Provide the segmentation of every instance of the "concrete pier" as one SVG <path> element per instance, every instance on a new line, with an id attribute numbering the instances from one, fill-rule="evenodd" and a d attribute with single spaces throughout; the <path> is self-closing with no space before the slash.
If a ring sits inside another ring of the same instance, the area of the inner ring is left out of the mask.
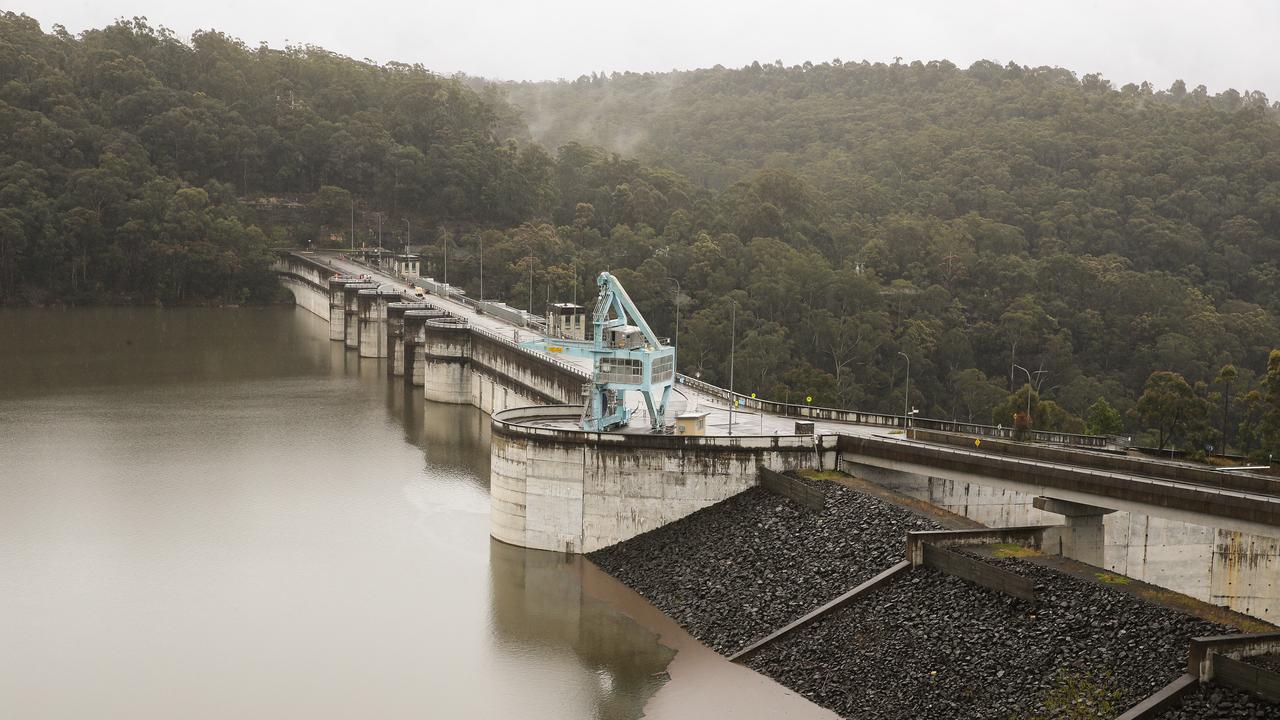
<path id="1" fill-rule="evenodd" d="M 453 404 L 470 404 L 472 399 L 472 386 L 470 365 L 471 349 L 471 334 L 467 321 L 452 317 L 431 318 L 424 321 L 423 368 L 424 398 L 431 401 Z"/>
<path id="2" fill-rule="evenodd" d="M 358 350 L 359 346 L 359 293 L 363 290 L 376 290 L 378 284 L 367 282 L 346 283 L 343 287 L 344 311 L 344 332 L 343 336 L 345 347 Z"/>
<path id="3" fill-rule="evenodd" d="M 348 276 L 340 276 L 329 279 L 329 336 L 331 340 L 344 341 L 346 328 L 345 311 L 346 306 L 344 292 L 345 286 L 363 281 L 357 278 Z"/>
<path id="4" fill-rule="evenodd" d="M 402 293 L 388 286 L 381 286 L 372 290 L 361 290 L 357 295 L 358 329 L 359 333 L 358 346 L 360 358 L 387 358 L 387 307 L 389 303 L 399 299 Z"/>
<path id="5" fill-rule="evenodd" d="M 389 360 L 387 366 L 388 376 L 405 376 L 406 368 L 412 366 L 412 354 L 406 362 L 405 351 L 406 347 L 405 336 L 405 313 L 411 310 L 431 310 L 431 305 L 426 302 L 393 301 L 387 304 L 387 356 Z"/>

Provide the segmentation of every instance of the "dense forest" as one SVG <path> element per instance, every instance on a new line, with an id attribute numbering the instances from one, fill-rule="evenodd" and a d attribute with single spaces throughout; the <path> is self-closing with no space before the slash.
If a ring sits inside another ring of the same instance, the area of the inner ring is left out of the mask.
<path id="1" fill-rule="evenodd" d="M 1078 431 L 1137 434 L 1153 445 L 1236 450 L 1262 457 L 1280 445 L 1280 258 L 1280 115 L 1262 94 L 1111 85 L 1096 75 L 982 62 L 963 70 L 949 63 L 830 63 L 585 77 L 573 82 L 511 84 L 436 75 L 421 66 L 360 62 L 313 47 L 253 48 L 217 32 L 198 32 L 187 42 L 137 19 L 75 36 L 8 12 L 0 20 L 0 295 L 4 302 L 266 302 L 278 296 L 268 265 L 272 246 L 412 243 L 439 277 L 447 249 L 449 280 L 478 295 L 481 257 L 486 294 L 518 306 L 593 296 L 596 272 L 614 270 L 654 325 L 679 338 L 680 370 L 725 385 L 732 353 L 737 390 L 777 398 L 900 413 L 910 358 L 910 401 L 923 415 Z"/>

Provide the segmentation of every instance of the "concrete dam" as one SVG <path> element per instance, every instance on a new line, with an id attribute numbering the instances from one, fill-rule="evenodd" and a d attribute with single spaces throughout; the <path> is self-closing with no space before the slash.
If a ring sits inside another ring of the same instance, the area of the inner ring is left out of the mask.
<path id="1" fill-rule="evenodd" d="M 1131 461 L 1100 437 L 1035 432 L 1035 444 L 1010 442 L 1009 429 L 914 418 L 907 438 L 901 416 L 787 404 L 746 397 L 676 374 L 670 411 L 702 418 L 703 434 L 651 433 L 639 408 L 630 426 L 592 432 L 583 429 L 584 399 L 597 371 L 589 359 L 549 351 L 545 333 L 528 316 L 498 303 L 477 301 L 442 283 L 328 254 L 281 252 L 274 268 L 301 308 L 329 322 L 330 337 L 436 402 L 474 405 L 492 417 L 490 531 L 494 538 L 517 546 L 571 553 L 591 553 L 655 530 L 759 485 L 762 471 L 841 470 L 989 526 L 1055 525 L 1054 553 L 1268 620 L 1280 618 L 1280 481 L 1150 461 Z"/>

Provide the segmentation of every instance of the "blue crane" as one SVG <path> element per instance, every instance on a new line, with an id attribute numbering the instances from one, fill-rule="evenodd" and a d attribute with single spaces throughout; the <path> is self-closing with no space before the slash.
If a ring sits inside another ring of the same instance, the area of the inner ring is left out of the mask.
<path id="1" fill-rule="evenodd" d="M 675 375 L 674 349 L 661 341 L 651 329 L 619 281 L 607 271 L 597 277 L 599 292 L 592 315 L 592 335 L 588 341 L 555 341 L 555 351 L 592 359 L 592 381 L 587 388 L 581 428 L 594 432 L 608 431 L 627 425 L 632 413 L 625 400 L 628 391 L 637 391 L 644 400 L 652 432 L 665 432 L 667 410 Z"/>

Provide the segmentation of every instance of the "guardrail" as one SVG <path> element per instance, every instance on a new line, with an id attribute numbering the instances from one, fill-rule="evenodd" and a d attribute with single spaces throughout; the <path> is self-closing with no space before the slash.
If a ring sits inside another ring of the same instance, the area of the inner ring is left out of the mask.
<path id="1" fill-rule="evenodd" d="M 1126 500 L 1133 503 L 1194 513 L 1205 513 L 1271 528 L 1280 527 L 1280 498 L 1223 487 L 1102 470 L 1074 465 L 991 454 L 949 446 L 915 443 L 898 438 L 839 435 L 839 450 L 844 453 L 962 472 L 1006 481 Z M 1275 532 L 1261 531 L 1269 536 Z"/>
<path id="2" fill-rule="evenodd" d="M 472 332 L 504 345 L 507 347 L 523 353 L 538 360 L 565 370 L 586 380 L 591 380 L 592 374 L 581 368 L 538 351 L 523 346 L 509 338 L 504 337 L 487 329 L 472 324 L 470 328 Z"/>
<path id="3" fill-rule="evenodd" d="M 742 407 L 753 408 L 781 416 L 885 427 L 906 427 L 906 418 L 902 415 L 875 413 L 782 402 L 749 397 L 682 374 L 677 374 L 677 382 L 728 401 L 738 400 Z M 1014 439 L 1013 429 L 972 423 L 913 417 L 909 420 L 911 428 L 915 428 L 1010 439 Z M 1104 448 L 1113 442 L 1109 437 L 1042 431 L 1030 431 L 1030 439 L 1039 442 L 1085 447 Z"/>

